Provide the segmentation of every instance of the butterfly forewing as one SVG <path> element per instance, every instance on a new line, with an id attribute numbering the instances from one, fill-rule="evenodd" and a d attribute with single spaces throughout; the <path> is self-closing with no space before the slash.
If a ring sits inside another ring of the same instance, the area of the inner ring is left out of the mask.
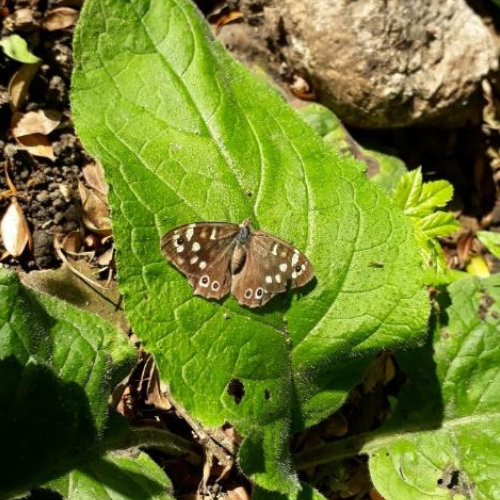
<path id="1" fill-rule="evenodd" d="M 219 299 L 226 295 L 230 289 L 231 275 L 229 269 L 236 236 L 240 227 L 236 224 L 224 223 L 201 222 L 181 226 L 167 233 L 162 237 L 161 244 L 162 251 L 169 261 L 182 272 L 186 275 L 196 294 L 209 298 Z"/>

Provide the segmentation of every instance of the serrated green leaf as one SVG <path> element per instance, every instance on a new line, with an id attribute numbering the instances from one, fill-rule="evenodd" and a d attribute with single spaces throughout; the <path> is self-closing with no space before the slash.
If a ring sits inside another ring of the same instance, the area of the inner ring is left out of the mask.
<path id="1" fill-rule="evenodd" d="M 500 260 L 500 233 L 497 233 L 489 231 L 477 231 L 476 235 L 481 243 L 496 257 Z"/>
<path id="2" fill-rule="evenodd" d="M 409 222 L 387 197 L 361 175 L 356 162 L 338 157 L 262 79 L 257 79 L 229 56 L 191 3 L 184 0 L 122 1 L 118 0 L 86 1 L 75 36 L 76 70 L 73 79 L 72 104 L 78 132 L 87 149 L 102 161 L 109 182 L 120 286 L 131 325 L 156 360 L 175 400 L 204 425 L 217 426 L 229 421 L 244 437 L 239 456 L 242 470 L 257 483 L 270 490 L 290 493 L 298 489 L 287 446 L 292 424 L 297 430 L 331 413 L 345 396 L 376 349 L 415 344 L 425 327 L 428 309 L 417 248 Z M 183 223 L 206 220 L 241 221 L 251 216 L 255 225 L 293 243 L 311 257 L 318 280 L 305 290 L 277 298 L 261 310 L 246 310 L 230 298 L 218 303 L 193 296 L 186 279 L 166 262 L 159 249 L 161 234 Z M 242 385 L 243 398 L 237 402 L 229 389 L 236 379 Z M 340 366 L 352 367 L 337 381 Z M 370 265 L 374 261 L 385 262 L 383 268 Z"/>
<path id="3" fill-rule="evenodd" d="M 173 500 L 173 489 L 170 481 L 165 473 L 146 453 L 135 452 L 114 452 L 95 459 L 84 465 L 78 470 L 74 470 L 62 477 L 48 484 L 46 488 L 59 492 L 65 500 L 80 500 L 84 498 L 95 500 L 163 500 Z"/>
<path id="4" fill-rule="evenodd" d="M 409 381 L 400 398 L 394 421 L 386 431 L 386 437 L 371 443 L 370 471 L 376 488 L 386 500 L 432 500 L 442 498 L 465 498 L 475 500 L 493 500 L 500 497 L 500 373 L 500 345 L 497 340 L 500 323 L 500 275 L 483 280 L 472 278 L 462 280 L 450 286 L 451 304 L 446 311 L 448 320 L 435 332 L 434 345 L 416 355 L 409 353 L 398 358 Z M 419 427 L 418 432 L 400 432 L 411 429 L 415 431 Z M 395 431 L 392 436 L 388 435 L 389 430 Z"/>
<path id="5" fill-rule="evenodd" d="M 398 205 L 408 216 L 423 217 L 432 213 L 437 208 L 446 205 L 451 199 L 453 195 L 453 187 L 449 182 L 442 180 L 423 183 L 422 174 L 420 168 L 407 173 L 402 177 L 395 189 L 393 197 L 395 201 Z"/>
<path id="6" fill-rule="evenodd" d="M 29 50 L 27 42 L 23 38 L 16 34 L 0 39 L 0 47 L 2 47 L 6 55 L 15 60 L 24 63 L 33 64 L 39 62 L 41 59 L 31 53 Z"/>
<path id="7" fill-rule="evenodd" d="M 419 221 L 419 229 L 426 238 L 433 238 L 447 236 L 458 230 L 460 228 L 460 224 L 452 213 L 439 211 L 423 217 Z"/>
<path id="8" fill-rule="evenodd" d="M 125 336 L 100 319 L 60 301 L 22 286 L 14 273 L 0 269 L 0 428 L 2 432 L 2 452 L 0 460 L 0 498 L 6 498 L 17 492 L 22 492 L 70 469 L 86 460 L 97 448 L 109 423 L 107 402 L 114 379 L 122 378 L 135 359 L 135 350 L 129 345 Z"/>

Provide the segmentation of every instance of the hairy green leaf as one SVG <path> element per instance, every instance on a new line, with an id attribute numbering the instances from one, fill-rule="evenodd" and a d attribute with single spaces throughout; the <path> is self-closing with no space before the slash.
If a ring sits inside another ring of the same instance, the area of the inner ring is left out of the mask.
<path id="1" fill-rule="evenodd" d="M 302 490 L 297 493 L 289 494 L 291 495 L 278 494 L 275 492 L 270 492 L 258 487 L 254 487 L 252 490 L 252 500 L 326 500 L 326 498 L 313 488 L 306 483 L 301 483 Z"/>
<path id="2" fill-rule="evenodd" d="M 23 492 L 82 463 L 95 452 L 109 425 L 107 399 L 114 384 L 126 374 L 135 358 L 134 350 L 128 343 L 125 336 L 100 319 L 51 297 L 33 291 L 20 284 L 17 275 L 0 269 L 0 428 L 2 432 L 2 452 L 0 460 L 0 499 L 18 492 Z"/>
<path id="3" fill-rule="evenodd" d="M 498 340 L 500 321 L 500 274 L 486 279 L 470 278 L 457 281 L 449 287 L 450 296 L 444 293 L 438 297 L 439 319 L 426 346 L 418 350 L 397 353 L 398 363 L 407 379 L 398 396 L 393 416 L 379 430 L 306 450 L 295 456 L 295 462 L 302 468 L 329 463 L 334 471 L 336 461 L 359 454 L 368 454 L 370 471 L 376 490 L 387 500 L 426 500 L 445 499 L 496 500 L 500 495 L 500 347 Z"/>
<path id="4" fill-rule="evenodd" d="M 32 54 L 29 50 L 27 43 L 23 38 L 15 34 L 10 36 L 0 39 L 0 47 L 2 47 L 6 55 L 15 60 L 24 63 L 33 64 L 39 62 L 40 58 Z"/>
<path id="5" fill-rule="evenodd" d="M 488 250 L 490 252 L 496 257 L 500 260 L 500 233 L 497 233 L 489 231 L 477 231 L 476 235 L 480 241 Z"/>
<path id="6" fill-rule="evenodd" d="M 72 471 L 64 476 L 48 484 L 47 488 L 59 492 L 65 500 L 80 500 L 85 497 L 94 500 L 164 500 L 173 500 L 173 489 L 169 480 L 165 473 L 147 454 L 140 452 L 134 452 L 130 454 L 126 452 L 114 452 L 92 460 L 77 470 Z"/>
<path id="7" fill-rule="evenodd" d="M 288 443 L 291 428 L 300 429 L 328 415 L 339 405 L 377 349 L 415 344 L 425 327 L 429 307 L 422 284 L 421 261 L 410 224 L 388 198 L 359 173 L 358 163 L 338 156 L 283 101 L 276 91 L 235 62 L 215 39 L 193 4 L 185 0 L 90 0 L 85 3 L 75 37 L 76 68 L 73 80 L 72 102 L 77 129 L 86 148 L 103 162 L 109 183 L 120 285 L 131 326 L 155 358 L 175 400 L 204 425 L 217 426 L 230 421 L 244 438 L 239 453 L 241 467 L 248 476 L 267 489 L 290 493 L 299 487 L 291 465 Z M 185 278 L 168 264 L 160 252 L 160 235 L 180 224 L 204 220 L 240 222 L 251 216 L 253 224 L 293 243 L 308 255 L 315 267 L 317 280 L 304 290 L 276 298 L 261 310 L 247 310 L 230 298 L 218 303 L 194 296 Z M 382 267 L 371 266 L 373 260 L 385 263 Z"/>
<path id="8" fill-rule="evenodd" d="M 498 334 L 500 323 L 500 275 L 483 280 L 473 278 L 461 280 L 450 286 L 451 305 L 447 308 L 443 323 L 436 328 L 433 349 L 425 349 L 416 356 L 409 353 L 400 357 L 400 361 L 409 381 L 401 397 L 394 420 L 389 429 L 399 428 L 399 432 L 370 444 L 370 469 L 376 489 L 388 500 L 428 500 L 440 498 L 465 498 L 477 500 L 492 500 L 500 498 L 500 353 Z M 415 432 L 402 434 L 405 428 Z"/>
<path id="9" fill-rule="evenodd" d="M 330 109 L 317 103 L 313 103 L 298 109 L 299 115 L 321 136 L 328 145 L 346 155 L 351 156 L 363 162 L 359 164 L 361 170 L 367 171 L 368 178 L 387 193 L 392 194 L 394 188 L 401 177 L 407 170 L 403 161 L 396 157 L 369 147 L 364 147 L 354 140 L 338 118 Z"/>

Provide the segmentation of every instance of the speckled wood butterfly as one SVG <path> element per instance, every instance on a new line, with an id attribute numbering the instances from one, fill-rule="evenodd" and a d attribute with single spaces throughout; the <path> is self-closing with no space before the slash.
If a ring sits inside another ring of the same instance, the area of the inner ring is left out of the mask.
<path id="1" fill-rule="evenodd" d="M 196 294 L 209 299 L 219 299 L 231 292 L 240 304 L 252 308 L 264 305 L 274 296 L 287 290 L 303 286 L 314 277 L 314 271 L 310 262 L 299 250 L 281 239 L 262 231 L 253 229 L 249 219 L 240 225 L 220 222 L 199 222 L 180 226 L 166 233 L 161 240 L 161 249 L 167 259 L 187 277 Z"/>

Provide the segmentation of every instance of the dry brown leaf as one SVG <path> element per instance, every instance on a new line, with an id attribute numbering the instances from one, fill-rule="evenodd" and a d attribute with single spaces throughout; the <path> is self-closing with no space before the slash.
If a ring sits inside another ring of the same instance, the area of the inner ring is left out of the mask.
<path id="1" fill-rule="evenodd" d="M 102 165 L 98 162 L 93 162 L 84 166 L 82 170 L 83 175 L 86 182 L 89 187 L 91 187 L 101 193 L 107 195 L 108 191 L 108 186 L 105 180 L 104 175 L 104 171 Z"/>
<path id="2" fill-rule="evenodd" d="M 293 76 L 293 81 L 289 86 L 292 93 L 297 97 L 303 100 L 313 100 L 316 98 L 315 94 L 307 80 L 301 76 L 297 74 Z"/>
<path id="3" fill-rule="evenodd" d="M 114 255 L 114 249 L 110 248 L 100 255 L 97 259 L 98 264 L 103 267 L 109 266 L 113 259 Z"/>
<path id="4" fill-rule="evenodd" d="M 64 238 L 61 245 L 65 252 L 70 252 L 75 254 L 79 253 L 83 242 L 82 233 L 78 230 L 74 230 L 67 234 Z"/>
<path id="5" fill-rule="evenodd" d="M 37 134 L 47 135 L 54 131 L 60 123 L 62 116 L 60 112 L 53 110 L 39 110 L 26 113 L 15 112 L 12 118 L 12 135 L 16 138 Z"/>
<path id="6" fill-rule="evenodd" d="M 31 235 L 27 221 L 23 211 L 18 202 L 17 198 L 13 197 L 9 206 L 3 216 L 0 225 L 0 232 L 2 237 L 3 245 L 8 252 L 14 257 L 19 257 L 23 252 L 27 245 L 31 246 Z"/>
<path id="7" fill-rule="evenodd" d="M 66 184 L 60 183 L 59 185 L 59 189 L 64 199 L 68 202 L 71 200 L 72 196 L 72 190 L 70 186 Z"/>
<path id="8" fill-rule="evenodd" d="M 20 147 L 27 151 L 34 156 L 44 157 L 50 159 L 54 161 L 55 158 L 52 146 L 50 142 L 46 136 L 41 134 L 33 134 L 26 136 L 20 137 L 16 137 L 16 141 Z"/>
<path id="9" fill-rule="evenodd" d="M 245 488 L 241 486 L 238 486 L 233 489 L 228 489 L 227 494 L 229 499 L 232 500 L 250 500 L 251 497 L 249 495 Z"/>
<path id="10" fill-rule="evenodd" d="M 80 13 L 76 10 L 68 7 L 60 7 L 50 11 L 46 14 L 44 19 L 43 26 L 46 30 L 51 31 L 59 30 L 67 28 L 73 26 L 76 22 Z"/>
<path id="11" fill-rule="evenodd" d="M 371 489 L 369 492 L 370 499 L 373 500 L 384 500 L 384 497 L 378 493 L 375 489 Z"/>
<path id="12" fill-rule="evenodd" d="M 78 188 L 82 202 L 83 220 L 85 226 L 91 231 L 100 234 L 111 234 L 110 214 L 108 204 L 104 196 L 91 189 L 87 188 L 83 183 L 79 182 Z"/>
<path id="13" fill-rule="evenodd" d="M 456 249 L 459 265 L 462 269 L 469 260 L 473 242 L 474 238 L 474 234 L 471 230 L 466 232 L 462 232 L 459 236 L 456 245 Z"/>
<path id="14" fill-rule="evenodd" d="M 221 17 L 219 19 L 216 23 L 215 28 L 215 32 L 216 36 L 219 33 L 223 26 L 232 22 L 243 19 L 244 15 L 241 11 L 236 10 L 236 11 L 229 12 L 228 14 Z"/>
<path id="15" fill-rule="evenodd" d="M 11 77 L 8 87 L 8 93 L 13 110 L 17 110 L 23 105 L 28 93 L 30 85 L 39 68 L 41 63 L 36 63 L 34 64 L 23 64 L 17 72 Z"/>

